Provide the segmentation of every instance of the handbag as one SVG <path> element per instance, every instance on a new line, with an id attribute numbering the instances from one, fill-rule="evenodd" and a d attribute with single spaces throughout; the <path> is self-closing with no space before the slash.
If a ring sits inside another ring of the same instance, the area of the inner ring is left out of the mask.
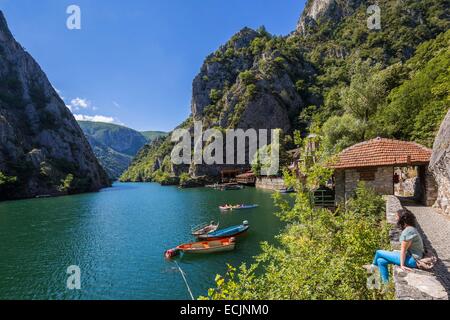
<path id="1" fill-rule="evenodd" d="M 422 259 L 416 259 L 413 254 L 413 256 L 416 262 L 418 270 L 419 269 L 425 271 L 430 271 L 434 268 L 437 263 L 438 260 L 436 256 L 427 250 L 426 250 Z"/>

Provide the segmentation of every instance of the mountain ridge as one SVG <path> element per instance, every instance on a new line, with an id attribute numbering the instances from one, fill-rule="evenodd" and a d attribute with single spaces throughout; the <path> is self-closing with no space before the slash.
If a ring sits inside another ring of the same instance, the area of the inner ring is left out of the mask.
<path id="1" fill-rule="evenodd" d="M 294 130 L 299 130 L 305 135 L 313 122 L 321 127 L 329 118 L 342 116 L 345 112 L 339 102 L 342 89 L 349 87 L 354 77 L 355 66 L 362 65 L 369 69 L 377 67 L 391 77 L 386 85 L 386 90 L 392 90 L 408 78 L 408 70 L 401 65 L 413 57 L 416 49 L 423 42 L 433 39 L 449 28 L 449 19 L 445 9 L 447 0 L 424 0 L 419 3 L 411 0 L 402 1 L 401 6 L 397 1 L 381 0 L 377 2 L 382 11 L 382 30 L 369 30 L 367 26 L 367 6 L 363 0 L 309 0 L 300 18 L 297 28 L 289 35 L 278 37 L 270 35 L 263 27 L 258 30 L 245 28 L 238 32 L 225 44 L 206 58 L 193 82 L 192 105 L 192 117 L 185 122 L 187 128 L 191 130 L 194 119 L 203 121 L 204 129 L 216 127 L 225 129 L 242 128 L 268 129 L 279 128 L 289 135 Z M 218 177 L 223 166 L 212 166 L 192 165 L 188 168 L 170 165 L 170 150 L 173 145 L 168 138 L 141 155 L 123 176 L 124 181 L 150 181 L 156 176 L 186 173 L 194 177 L 206 175 Z M 386 132 L 387 136 L 395 138 L 397 132 Z"/>
<path id="2" fill-rule="evenodd" d="M 116 180 L 128 168 L 131 163 L 133 158 L 144 146 L 160 136 L 164 136 L 165 132 L 146 131 L 147 137 L 142 133 L 122 125 L 108 123 L 84 121 L 78 121 L 79 124 L 87 138 L 97 158 L 105 169 L 112 180 Z"/>

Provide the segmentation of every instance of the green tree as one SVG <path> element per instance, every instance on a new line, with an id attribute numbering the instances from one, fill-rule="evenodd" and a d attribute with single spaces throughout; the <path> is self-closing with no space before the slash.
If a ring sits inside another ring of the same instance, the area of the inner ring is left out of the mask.
<path id="1" fill-rule="evenodd" d="M 334 154 L 339 152 L 346 148 L 362 141 L 365 139 L 365 134 L 368 124 L 350 114 L 345 114 L 342 116 L 334 116 L 328 119 L 324 124 L 322 128 L 322 133 L 324 137 L 324 147 L 329 154 Z"/>
<path id="2" fill-rule="evenodd" d="M 364 122 L 368 122 L 371 116 L 377 112 L 378 108 L 384 101 L 386 94 L 386 85 L 383 76 L 379 71 L 381 70 L 381 65 L 370 66 L 370 61 L 363 62 L 357 61 L 353 69 L 353 77 L 352 75 L 350 86 L 341 90 L 341 104 L 346 112 L 352 115 L 356 118 Z"/>
<path id="3" fill-rule="evenodd" d="M 406 140 L 413 140 L 431 147 L 436 133 L 449 107 L 450 93 L 450 30 L 434 40 L 424 44 L 419 48 L 417 54 L 408 64 L 411 76 L 403 84 L 391 91 L 387 100 L 387 105 L 379 110 L 374 122 L 375 128 L 386 135 Z"/>

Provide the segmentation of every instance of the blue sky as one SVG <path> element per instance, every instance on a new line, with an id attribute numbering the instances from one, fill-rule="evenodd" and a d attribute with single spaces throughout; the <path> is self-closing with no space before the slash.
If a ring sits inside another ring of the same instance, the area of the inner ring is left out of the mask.
<path id="1" fill-rule="evenodd" d="M 283 36 L 294 30 L 304 6 L 304 0 L 133 0 L 126 1 L 110 0 L 0 0 L 0 8 L 4 12 L 14 36 L 38 62 L 67 104 L 71 106 L 73 113 L 86 118 L 117 122 L 138 130 L 171 130 L 187 118 L 190 113 L 192 82 L 207 55 L 214 51 L 244 26 L 256 28 L 264 24 L 269 32 Z M 81 7 L 82 30 L 67 30 L 66 25 L 66 9 L 71 3 Z"/>

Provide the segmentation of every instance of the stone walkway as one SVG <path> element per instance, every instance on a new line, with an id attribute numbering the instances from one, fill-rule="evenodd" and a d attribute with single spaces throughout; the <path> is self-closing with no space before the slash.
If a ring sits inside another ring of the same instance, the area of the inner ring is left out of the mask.
<path id="1" fill-rule="evenodd" d="M 424 238 L 425 246 L 433 251 L 439 258 L 439 262 L 435 269 L 435 275 L 448 292 L 450 292 L 450 218 L 439 213 L 432 208 L 421 206 L 408 201 L 403 201 L 404 206 L 415 214 L 422 233 L 426 236 Z"/>

